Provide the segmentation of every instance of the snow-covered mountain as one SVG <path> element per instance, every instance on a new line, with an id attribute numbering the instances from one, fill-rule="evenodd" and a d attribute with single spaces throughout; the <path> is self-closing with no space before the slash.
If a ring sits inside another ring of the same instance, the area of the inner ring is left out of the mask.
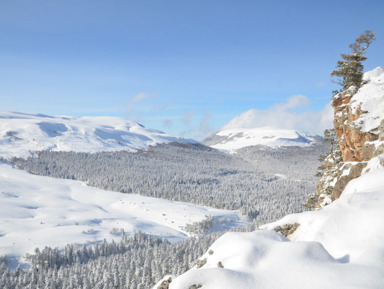
<path id="1" fill-rule="evenodd" d="M 67 117 L 51 116 L 39 114 L 31 114 L 16 112 L 0 112 L 0 157 L 8 158 L 13 157 L 29 157 L 33 151 L 70 151 L 87 152 L 110 151 L 124 150 L 133 151 L 139 149 L 145 149 L 150 145 L 172 142 L 189 143 L 197 143 L 197 141 L 170 136 L 160 131 L 148 129 L 137 123 L 120 118 L 114 117 Z"/>
<path id="2" fill-rule="evenodd" d="M 274 148 L 284 146 L 308 146 L 320 141 L 321 137 L 318 136 L 300 132 L 294 130 L 270 128 L 268 127 L 262 127 L 260 128 L 247 129 L 243 128 L 223 130 L 216 133 L 203 140 L 203 143 L 214 148 L 229 152 L 233 152 L 244 147 L 260 145 L 266 146 Z"/>

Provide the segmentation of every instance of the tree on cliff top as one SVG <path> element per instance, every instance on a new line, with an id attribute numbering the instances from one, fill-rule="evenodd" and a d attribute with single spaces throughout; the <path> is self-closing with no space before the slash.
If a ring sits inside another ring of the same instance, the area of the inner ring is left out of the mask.
<path id="1" fill-rule="evenodd" d="M 375 39 L 375 34 L 369 30 L 367 30 L 357 38 L 354 43 L 350 44 L 349 46 L 352 50 L 352 54 L 341 54 L 342 59 L 337 62 L 336 70 L 335 70 L 330 74 L 338 78 L 335 82 L 342 86 L 343 90 L 344 90 L 353 85 L 353 86 L 360 87 L 362 82 L 363 72 L 363 66 L 362 62 L 368 58 L 364 54 L 365 51 L 369 46 Z"/>

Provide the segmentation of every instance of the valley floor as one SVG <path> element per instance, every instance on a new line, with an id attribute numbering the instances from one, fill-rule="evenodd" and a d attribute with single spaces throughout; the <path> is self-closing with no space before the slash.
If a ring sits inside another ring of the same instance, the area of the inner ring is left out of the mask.
<path id="1" fill-rule="evenodd" d="M 103 241 L 120 240 L 122 228 L 128 236 L 134 232 L 141 231 L 152 235 L 164 237 L 171 241 L 183 240 L 192 234 L 185 229 L 185 225 L 203 221 L 207 215 L 214 217 L 216 221 L 212 230 L 217 231 L 226 230 L 236 226 L 243 225 L 246 221 L 237 211 L 221 210 L 191 204 L 129 194 L 101 190 L 88 186 L 83 182 L 32 175 L 24 171 L 15 169 L 9 164 L 1 163 L 0 171 L 0 256 L 6 255 L 22 262 L 22 257 L 29 253 L 33 253 L 35 248 L 42 248 L 46 246 L 63 248 L 68 244 L 89 244 Z"/>

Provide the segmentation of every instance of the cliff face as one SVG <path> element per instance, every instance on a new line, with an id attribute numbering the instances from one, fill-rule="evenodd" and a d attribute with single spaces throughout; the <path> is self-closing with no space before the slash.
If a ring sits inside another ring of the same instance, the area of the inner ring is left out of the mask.
<path id="1" fill-rule="evenodd" d="M 334 128 L 338 141 L 342 157 L 342 161 L 335 163 L 331 158 L 327 158 L 324 164 L 326 168 L 325 173 L 320 180 L 317 189 L 317 194 L 321 195 L 321 201 L 325 200 L 327 196 L 334 200 L 338 198 L 350 180 L 359 177 L 362 173 L 368 161 L 384 152 L 384 69 L 378 66 L 377 68 L 364 74 L 364 82 L 360 89 L 352 87 L 334 96 L 332 100 L 332 105 L 334 109 Z"/>
<path id="2" fill-rule="evenodd" d="M 384 141 L 384 69 L 379 67 L 365 74 L 365 84 L 358 90 L 353 87 L 335 96 L 331 102 L 335 110 L 334 125 L 338 139 L 344 162 L 356 162 L 367 161 L 380 154 L 374 144 L 380 145 L 377 141 Z"/>

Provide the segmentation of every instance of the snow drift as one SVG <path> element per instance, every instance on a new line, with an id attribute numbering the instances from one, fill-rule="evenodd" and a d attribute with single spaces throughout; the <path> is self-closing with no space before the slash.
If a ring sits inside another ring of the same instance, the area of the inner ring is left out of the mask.
<path id="1" fill-rule="evenodd" d="M 370 165 L 371 171 L 357 179 L 350 182 L 341 197 L 321 211 L 314 211 L 290 215 L 274 223 L 263 226 L 262 229 L 270 229 L 287 224 L 299 223 L 300 225 L 290 238 L 292 241 L 271 230 L 265 230 L 248 233 L 227 233 L 213 244 L 206 254 L 199 258 L 206 262 L 200 269 L 196 267 L 172 281 L 169 288 L 174 289 L 189 288 L 194 285 L 207 289 L 230 288 L 292 288 L 296 289 L 319 288 L 372 288 L 380 289 L 384 287 L 384 168 L 378 168 Z M 377 163 L 374 159 L 371 164 Z"/>

